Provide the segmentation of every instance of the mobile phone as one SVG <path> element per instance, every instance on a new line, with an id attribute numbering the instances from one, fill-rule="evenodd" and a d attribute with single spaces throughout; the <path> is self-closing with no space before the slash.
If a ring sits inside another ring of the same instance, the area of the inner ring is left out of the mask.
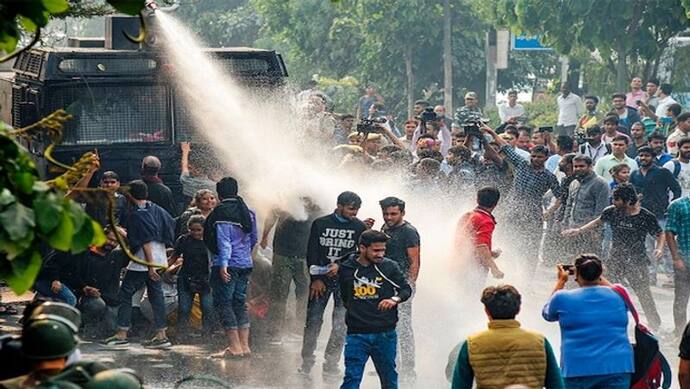
<path id="1" fill-rule="evenodd" d="M 642 101 L 640 100 L 636 100 L 636 103 L 639 107 L 641 105 Z"/>
<path id="2" fill-rule="evenodd" d="M 562 266 L 564 270 L 568 271 L 569 276 L 570 275 L 574 275 L 575 267 L 575 265 L 569 264 L 564 264 L 560 266 Z"/>
<path id="3" fill-rule="evenodd" d="M 550 126 L 544 126 L 542 127 L 538 127 L 538 132 L 546 132 L 553 133 L 554 129 L 554 127 Z"/>

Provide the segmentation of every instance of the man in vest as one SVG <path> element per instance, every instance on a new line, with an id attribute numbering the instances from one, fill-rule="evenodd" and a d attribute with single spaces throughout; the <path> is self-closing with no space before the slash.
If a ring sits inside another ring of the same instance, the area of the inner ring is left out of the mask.
<path id="1" fill-rule="evenodd" d="M 532 331 L 521 329 L 520 324 L 515 318 L 520 309 L 522 295 L 511 285 L 485 287 L 480 301 L 485 305 L 485 312 L 489 320 L 488 330 L 469 336 L 467 340 L 453 350 L 446 372 L 452 374 L 452 389 L 472 388 L 474 380 L 479 388 L 503 388 L 510 385 L 524 385 L 531 388 L 565 388 L 558 364 L 548 340 L 542 335 Z M 457 355 L 457 361 L 452 361 Z"/>

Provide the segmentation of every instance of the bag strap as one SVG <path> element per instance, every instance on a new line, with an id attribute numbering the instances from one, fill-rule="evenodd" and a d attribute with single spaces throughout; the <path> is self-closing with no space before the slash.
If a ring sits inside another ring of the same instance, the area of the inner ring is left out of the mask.
<path id="1" fill-rule="evenodd" d="M 661 386 L 662 389 L 668 389 L 671 387 L 672 379 L 672 372 L 669 364 L 667 360 L 660 351 L 658 354 L 662 366 L 662 370 L 663 382 Z"/>
<path id="2" fill-rule="evenodd" d="M 626 290 L 622 286 L 615 284 L 610 288 L 622 297 L 628 309 L 631 313 L 635 321 L 637 327 L 640 325 L 639 316 L 637 311 Z"/>

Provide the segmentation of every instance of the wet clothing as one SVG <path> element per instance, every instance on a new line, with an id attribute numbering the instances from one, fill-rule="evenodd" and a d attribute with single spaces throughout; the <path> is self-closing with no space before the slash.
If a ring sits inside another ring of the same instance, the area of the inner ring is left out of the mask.
<path id="1" fill-rule="evenodd" d="M 383 226 L 382 231 L 387 234 L 390 238 L 386 244 L 385 257 L 391 259 L 397 263 L 403 273 L 409 277 L 410 259 L 407 251 L 409 248 L 420 247 L 420 237 L 416 228 L 406 221 L 404 221 L 401 225 L 393 227 Z"/>
<path id="2" fill-rule="evenodd" d="M 313 265 L 322 266 L 326 266 L 349 253 L 357 250 L 357 246 L 360 234 L 368 228 L 363 222 L 356 218 L 348 219 L 338 215 L 334 213 L 315 219 L 311 226 L 308 242 L 307 253 L 307 268 Z M 323 279 L 327 276 L 319 275 L 311 275 L 312 281 L 316 279 Z"/>
<path id="3" fill-rule="evenodd" d="M 391 309 L 383 311 L 378 309 L 379 302 L 394 296 L 400 297 L 402 303 L 411 297 L 412 290 L 396 262 L 385 257 L 381 263 L 364 266 L 357 261 L 358 253 L 352 253 L 340 263 L 338 278 L 342 299 L 347 310 L 346 319 L 348 334 L 386 332 L 394 330 L 398 321 L 397 306 Z"/>
<path id="4" fill-rule="evenodd" d="M 457 355 L 457 360 L 452 369 L 452 389 L 471 388 L 475 379 L 479 388 L 502 388 L 514 384 L 521 384 L 531 387 L 564 388 L 557 360 L 548 341 L 543 335 L 530 331 L 521 329 L 518 320 L 493 320 L 488 323 L 489 329 L 471 336 L 463 343 Z"/>
<path id="5" fill-rule="evenodd" d="M 545 320 L 559 322 L 561 333 L 561 369 L 564 378 L 630 373 L 634 372 L 633 351 L 628 339 L 627 332 L 628 317 L 626 304 L 617 292 L 607 286 L 592 286 L 568 290 L 561 290 L 554 293 L 544 307 L 542 313 Z"/>
<path id="6" fill-rule="evenodd" d="M 148 200 L 158 205 L 168 212 L 172 217 L 176 217 L 179 213 L 178 208 L 171 190 L 170 188 L 166 186 L 160 178 L 156 176 L 143 176 L 142 179 L 147 185 L 148 189 Z"/>
<path id="7" fill-rule="evenodd" d="M 296 220 L 288 214 L 283 212 L 276 212 L 277 220 L 272 247 L 275 254 L 288 257 L 298 257 L 305 258 L 307 253 L 307 246 L 310 228 L 316 215 L 309 214 L 307 220 Z"/>
<path id="8" fill-rule="evenodd" d="M 663 219 L 669 204 L 669 192 L 673 192 L 673 199 L 679 198 L 681 194 L 681 190 L 680 186 L 670 171 L 656 165 L 652 165 L 646 173 L 643 173 L 642 168 L 631 173 L 630 178 L 630 182 L 642 196 L 641 205 L 653 213 L 659 219 Z"/>
<path id="9" fill-rule="evenodd" d="M 133 206 L 129 211 L 124 226 L 127 231 L 127 239 L 133 253 L 141 250 L 143 245 L 150 242 L 159 242 L 167 246 L 171 246 L 174 241 L 174 233 L 175 221 L 164 209 L 151 201 L 147 201 L 143 206 Z"/>
<path id="10" fill-rule="evenodd" d="M 344 351 L 345 367 L 345 375 L 340 389 L 359 389 L 367 361 L 371 357 L 380 380 L 381 388 L 390 389 L 398 389 L 398 375 L 395 364 L 396 356 L 397 335 L 395 331 L 361 334 L 348 334 Z"/>
<path id="11" fill-rule="evenodd" d="M 174 248 L 175 255 L 183 257 L 183 263 L 178 274 L 179 278 L 183 278 L 188 276 L 192 276 L 196 278 L 208 280 L 209 272 L 209 260 L 208 251 L 203 240 L 194 239 L 191 235 L 184 235 L 177 239 Z"/>
<path id="12" fill-rule="evenodd" d="M 222 201 L 220 206 L 214 209 L 205 221 L 204 236 L 204 241 L 207 247 L 212 254 L 212 266 L 219 267 L 251 268 L 253 265 L 251 253 L 258 240 L 255 212 L 248 210 L 249 221 L 245 220 L 243 209 L 243 201 L 241 205 L 234 197 Z M 249 228 L 246 227 L 249 222 Z"/>
<path id="13" fill-rule="evenodd" d="M 628 263 L 649 263 L 645 246 L 645 241 L 647 234 L 656 238 L 662 231 L 658 221 L 654 215 L 645 208 L 641 208 L 639 213 L 635 215 L 628 215 L 623 209 L 618 209 L 614 206 L 609 206 L 601 213 L 601 221 L 610 225 L 613 233 L 612 247 L 610 253 L 612 260 Z"/>

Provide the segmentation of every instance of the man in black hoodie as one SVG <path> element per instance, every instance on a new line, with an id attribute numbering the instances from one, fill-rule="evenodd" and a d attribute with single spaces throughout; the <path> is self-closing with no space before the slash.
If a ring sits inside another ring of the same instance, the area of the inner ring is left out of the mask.
<path id="1" fill-rule="evenodd" d="M 395 365 L 397 341 L 396 326 L 398 319 L 398 305 L 410 298 L 412 290 L 404 275 L 395 261 L 384 257 L 388 236 L 381 231 L 369 230 L 362 233 L 359 239 L 359 253 L 350 254 L 341 261 L 339 273 L 339 282 L 342 298 L 347 311 L 346 317 L 347 335 L 344 355 L 346 371 L 341 389 L 359 388 L 367 360 L 371 356 L 383 388 L 397 388 L 398 375 Z"/>
<path id="2" fill-rule="evenodd" d="M 323 315 L 331 295 L 333 295 L 334 305 L 331 334 L 326 348 L 323 369 L 325 375 L 335 376 L 339 375 L 338 366 L 345 339 L 345 312 L 338 287 L 337 276 L 338 269 L 337 260 L 347 254 L 357 250 L 356 244 L 361 234 L 368 226 L 356 217 L 361 205 L 361 198 L 353 192 L 343 192 L 338 197 L 336 210 L 331 214 L 315 219 L 311 227 L 307 248 L 307 263 L 311 279 L 306 323 L 304 329 L 303 344 L 301 353 L 303 361 L 299 373 L 308 375 L 315 362 L 314 353 L 323 322 Z"/>

